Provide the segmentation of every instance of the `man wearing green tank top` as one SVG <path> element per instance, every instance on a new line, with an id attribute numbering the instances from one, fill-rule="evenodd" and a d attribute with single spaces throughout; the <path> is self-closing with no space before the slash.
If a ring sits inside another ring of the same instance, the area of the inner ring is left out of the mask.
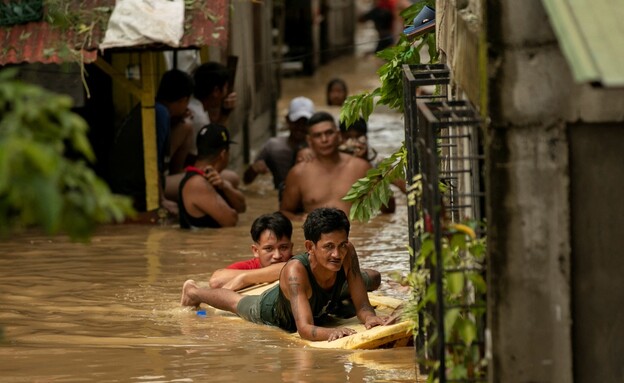
<path id="1" fill-rule="evenodd" d="M 342 210 L 334 208 L 319 208 L 312 211 L 307 217 L 303 227 L 307 253 L 297 255 L 287 262 L 280 275 L 279 284 L 258 296 L 245 296 L 228 289 L 213 289 L 201 288 L 192 280 L 186 281 L 183 286 L 181 302 L 183 306 L 197 307 L 202 303 L 234 313 L 251 322 L 275 326 L 291 332 L 297 331 L 302 338 L 313 341 L 326 340 L 331 341 L 355 333 L 353 329 L 323 327 L 324 320 L 340 308 L 342 288 L 347 288 L 355 309 L 355 314 L 367 329 L 375 326 L 387 324 L 388 319 L 377 316 L 368 299 L 367 290 L 360 268 L 357 253 L 348 239 L 350 224 L 346 215 Z"/>

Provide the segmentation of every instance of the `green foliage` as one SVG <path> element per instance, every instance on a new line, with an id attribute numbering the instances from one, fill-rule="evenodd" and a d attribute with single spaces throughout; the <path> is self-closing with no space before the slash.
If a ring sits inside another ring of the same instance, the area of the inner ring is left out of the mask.
<path id="1" fill-rule="evenodd" d="M 350 220 L 354 219 L 362 221 L 368 221 L 371 217 L 371 215 L 379 211 L 382 205 L 386 205 L 392 194 L 390 187 L 390 183 L 395 180 L 405 178 L 405 163 L 406 151 L 403 147 L 389 157 L 385 159 L 375 168 L 370 169 L 367 173 L 366 177 L 359 179 L 351 188 L 343 200 L 348 201 L 353 203 L 350 211 Z"/>
<path id="2" fill-rule="evenodd" d="M 487 285 L 482 270 L 485 254 L 485 238 L 474 239 L 474 222 L 465 224 L 472 225 L 473 229 L 467 228 L 471 234 L 450 227 L 443 237 L 441 255 L 444 270 L 443 289 L 444 303 L 447 308 L 444 319 L 445 329 L 447 379 L 456 380 L 482 378 L 486 373 L 486 361 L 481 357 L 483 353 L 476 345 L 480 319 L 486 311 L 484 299 Z M 340 120 L 349 126 L 362 116 L 367 121 L 378 103 L 399 111 L 403 110 L 403 65 L 420 64 L 420 51 L 427 46 L 431 64 L 437 61 L 438 56 L 434 33 L 428 33 L 416 42 L 409 41 L 403 35 L 396 45 L 377 54 L 386 61 L 377 72 L 381 81 L 381 86 L 373 91 L 351 96 L 346 101 L 341 111 Z M 412 289 L 413 297 L 403 310 L 403 317 L 411 320 L 419 331 L 432 328 L 433 320 L 431 307 L 437 302 L 436 284 L 430 280 L 431 270 L 438 261 L 432 235 L 424 230 L 424 223 L 422 219 L 414 225 L 420 239 L 420 245 L 413 271 L 406 279 Z M 368 221 L 390 197 L 388 186 L 396 177 L 404 177 L 407 160 L 407 154 L 404 145 L 387 160 L 354 184 L 349 192 L 343 199 L 352 202 L 351 219 Z M 422 216 L 422 208 L 418 206 L 422 192 L 421 175 L 416 175 L 413 180 L 408 180 L 408 205 L 416 205 Z M 427 0 L 413 5 L 401 14 L 408 25 L 426 4 L 435 8 L 435 0 Z M 431 369 L 427 382 L 437 382 L 436 373 L 440 365 L 437 360 L 422 360 Z M 440 340 L 435 332 L 427 336 L 429 348 Z M 440 184 L 440 191 L 443 195 L 447 190 L 446 185 Z M 418 323 L 422 315 L 424 322 Z"/>
<path id="3" fill-rule="evenodd" d="M 373 91 L 351 96 L 347 98 L 341 110 L 340 121 L 345 122 L 347 126 L 351 125 L 361 116 L 367 121 L 376 104 L 386 105 L 394 110 L 403 111 L 403 85 L 402 80 L 404 64 L 413 65 L 421 63 L 420 50 L 427 45 L 431 63 L 437 61 L 437 53 L 434 33 L 428 33 L 415 42 L 407 39 L 404 35 L 400 36 L 399 41 L 394 45 L 376 54 L 386 62 L 378 69 L 377 73 L 381 81 L 381 86 Z M 435 0 L 428 0 L 412 5 L 401 13 L 406 24 L 411 23 L 414 17 L 426 4 L 435 8 Z"/>
<path id="4" fill-rule="evenodd" d="M 349 96 L 341 109 L 340 120 L 349 126 L 361 117 L 367 121 L 377 104 L 386 105 L 395 110 L 403 111 L 403 64 L 415 65 L 421 63 L 420 52 L 423 46 L 428 46 L 431 62 L 437 60 L 435 37 L 434 33 L 428 33 L 418 42 L 409 41 L 403 34 L 396 45 L 377 53 L 378 57 L 382 58 L 386 61 L 377 72 L 381 81 L 381 86 L 370 92 Z M 404 144 L 389 158 L 381 162 L 375 169 L 371 169 L 365 177 L 357 181 L 343 200 L 352 202 L 350 217 L 361 221 L 367 221 L 374 215 L 378 213 L 382 205 L 387 205 L 392 193 L 389 186 L 392 181 L 399 178 L 404 179 L 407 160 Z M 413 5 L 401 13 L 407 24 L 411 22 L 416 14 L 426 5 L 435 6 L 435 1 L 429 0 Z M 409 182 L 407 187 L 412 187 Z"/>
<path id="5" fill-rule="evenodd" d="M 444 272 L 443 284 L 445 312 L 444 323 L 445 330 L 447 379 L 469 379 L 486 376 L 486 361 L 481 357 L 482 352 L 475 343 L 477 339 L 478 327 L 485 311 L 486 283 L 483 276 L 485 238 L 474 239 L 463 232 L 449 230 L 446 236 L 442 237 L 442 247 L 441 252 Z M 435 319 L 430 315 L 432 307 L 437 303 L 436 284 L 430 280 L 431 270 L 437 263 L 433 237 L 430 233 L 423 233 L 421 237 L 422 245 L 418 255 L 414 271 L 407 277 L 413 292 L 413 298 L 406 306 L 403 317 L 418 323 L 419 314 L 424 315 L 424 323 L 418 324 L 418 331 L 435 328 Z M 430 342 L 429 347 L 439 341 L 436 333 L 428 334 Z M 433 381 L 434 364 L 428 381 Z M 474 227 L 476 223 L 470 222 L 466 224 Z M 424 359 L 425 364 L 433 363 Z"/>
<path id="6" fill-rule="evenodd" d="M 73 239 L 87 239 L 96 224 L 122 220 L 133 212 L 129 198 L 112 195 L 107 185 L 95 175 L 86 162 L 92 162 L 95 158 L 86 135 L 88 127 L 84 120 L 71 111 L 72 101 L 69 97 L 51 93 L 36 86 L 23 83 L 14 79 L 15 71 L 5 69 L 0 76 L 0 235 L 6 235 L 27 227 L 40 227 L 50 234 L 66 231 Z"/>

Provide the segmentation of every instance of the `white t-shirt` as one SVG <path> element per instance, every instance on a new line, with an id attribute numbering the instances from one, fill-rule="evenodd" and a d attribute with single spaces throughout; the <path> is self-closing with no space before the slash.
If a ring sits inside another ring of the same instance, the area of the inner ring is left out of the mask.
<path id="1" fill-rule="evenodd" d="M 191 97 L 189 102 L 188 107 L 192 114 L 192 118 L 190 121 L 192 125 L 194 133 L 193 136 L 193 143 L 191 151 L 190 149 L 191 154 L 197 155 L 196 137 L 200 129 L 211 122 L 207 112 L 205 111 L 202 103 L 194 97 Z"/>

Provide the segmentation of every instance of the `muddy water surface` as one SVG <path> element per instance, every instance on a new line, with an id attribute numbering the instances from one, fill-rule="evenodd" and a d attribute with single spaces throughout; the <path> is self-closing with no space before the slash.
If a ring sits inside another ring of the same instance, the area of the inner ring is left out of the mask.
<path id="1" fill-rule="evenodd" d="M 180 290 L 183 281 L 188 278 L 205 281 L 212 271 L 234 261 L 248 258 L 250 242 L 248 228 L 254 216 L 276 207 L 272 191 L 262 194 L 246 191 L 251 208 L 238 227 L 216 230 L 183 231 L 174 226 L 111 226 L 100 228 L 89 245 L 72 243 L 65 238 L 25 235 L 0 243 L 0 273 L 2 277 L 0 300 L 0 324 L 4 331 L 4 340 L 0 347 L 0 382 L 240 382 L 250 380 L 257 382 L 328 382 L 398 380 L 409 380 L 414 376 L 413 349 L 353 352 L 308 349 L 279 330 L 209 313 L 204 319 L 179 306 Z M 402 296 L 388 281 L 389 272 L 407 270 L 404 228 L 404 210 L 401 206 L 394 216 L 379 217 L 369 224 L 354 224 L 351 240 L 357 244 L 365 267 L 376 267 L 384 276 L 383 290 L 396 296 Z M 296 222 L 294 239 L 297 251 L 302 249 L 301 224 Z"/>
<path id="2" fill-rule="evenodd" d="M 26 234 L 0 242 L 0 327 L 4 332 L 0 350 L 0 382 L 272 382 L 344 382 L 415 381 L 414 351 L 410 348 L 374 351 L 337 351 L 308 349 L 279 330 L 209 313 L 205 318 L 179 306 L 181 285 L 188 277 L 204 282 L 214 270 L 250 256 L 249 228 L 256 215 L 277 210 L 277 198 L 269 178 L 263 177 L 244 189 L 249 207 L 236 228 L 214 230 L 182 231 L 174 225 L 156 226 L 125 225 L 101 227 L 88 244 L 75 244 L 65 238 Z M 379 216 L 367 224 L 354 223 L 351 238 L 360 253 L 362 266 L 376 268 L 382 272 L 382 293 L 406 299 L 406 293 L 396 289 L 389 279 L 392 272 L 404 275 L 408 272 L 406 198 L 397 192 L 397 210 L 395 214 Z M 286 79 L 283 84 L 282 111 L 293 96 L 306 95 L 322 106 L 326 81 L 335 75 L 346 79 L 353 93 L 376 87 L 376 61 L 357 57 L 337 59 L 330 67 L 323 67 L 314 77 Z M 393 113 L 376 113 L 371 117 L 369 139 L 383 157 L 400 146 L 403 136 L 401 116 Z M 304 250 L 300 223 L 295 223 L 295 251 Z"/>

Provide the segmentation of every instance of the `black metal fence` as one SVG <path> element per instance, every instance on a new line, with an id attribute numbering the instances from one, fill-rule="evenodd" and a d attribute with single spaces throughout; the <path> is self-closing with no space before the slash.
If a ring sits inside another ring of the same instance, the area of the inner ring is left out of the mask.
<path id="1" fill-rule="evenodd" d="M 404 66 L 405 143 L 408 154 L 407 178 L 411 185 L 415 176 L 420 175 L 421 190 L 420 201 L 416 201 L 408 207 L 408 214 L 410 246 L 413 250 L 411 257 L 412 270 L 416 267 L 416 256 L 420 250 L 419 233 L 416 228 L 417 221 L 422 218 L 424 230 L 428 231 L 434 240 L 434 258 L 422 266 L 430 270 L 430 282 L 436 284 L 436 304 L 427 306 L 419 316 L 419 334 L 416 340 L 417 350 L 423 361 L 438 361 L 437 376 L 440 382 L 469 382 L 486 381 L 486 378 L 473 377 L 451 380 L 446 377 L 446 353 L 461 343 L 447 339 L 444 318 L 448 309 L 458 310 L 474 319 L 478 329 L 477 340 L 467 347 L 475 347 L 478 353 L 484 353 L 485 296 L 477 296 L 469 278 L 464 278 L 464 291 L 472 293 L 460 304 L 446 302 L 443 282 L 448 275 L 456 273 L 464 274 L 477 272 L 484 276 L 485 272 L 484 264 L 473 263 L 450 267 L 442 261 L 442 241 L 448 222 L 460 222 L 466 220 L 479 222 L 483 220 L 484 192 L 482 172 L 484 158 L 480 144 L 481 120 L 472 105 L 464 100 L 449 100 L 448 86 L 451 80 L 448 69 L 444 64 Z M 436 92 L 432 95 L 423 94 L 416 89 L 426 85 L 436 85 Z M 423 326 L 425 315 L 433 319 L 434 326 Z M 427 365 L 421 362 L 421 369 L 427 369 Z M 477 230 L 477 235 L 484 235 L 483 230 Z"/>

